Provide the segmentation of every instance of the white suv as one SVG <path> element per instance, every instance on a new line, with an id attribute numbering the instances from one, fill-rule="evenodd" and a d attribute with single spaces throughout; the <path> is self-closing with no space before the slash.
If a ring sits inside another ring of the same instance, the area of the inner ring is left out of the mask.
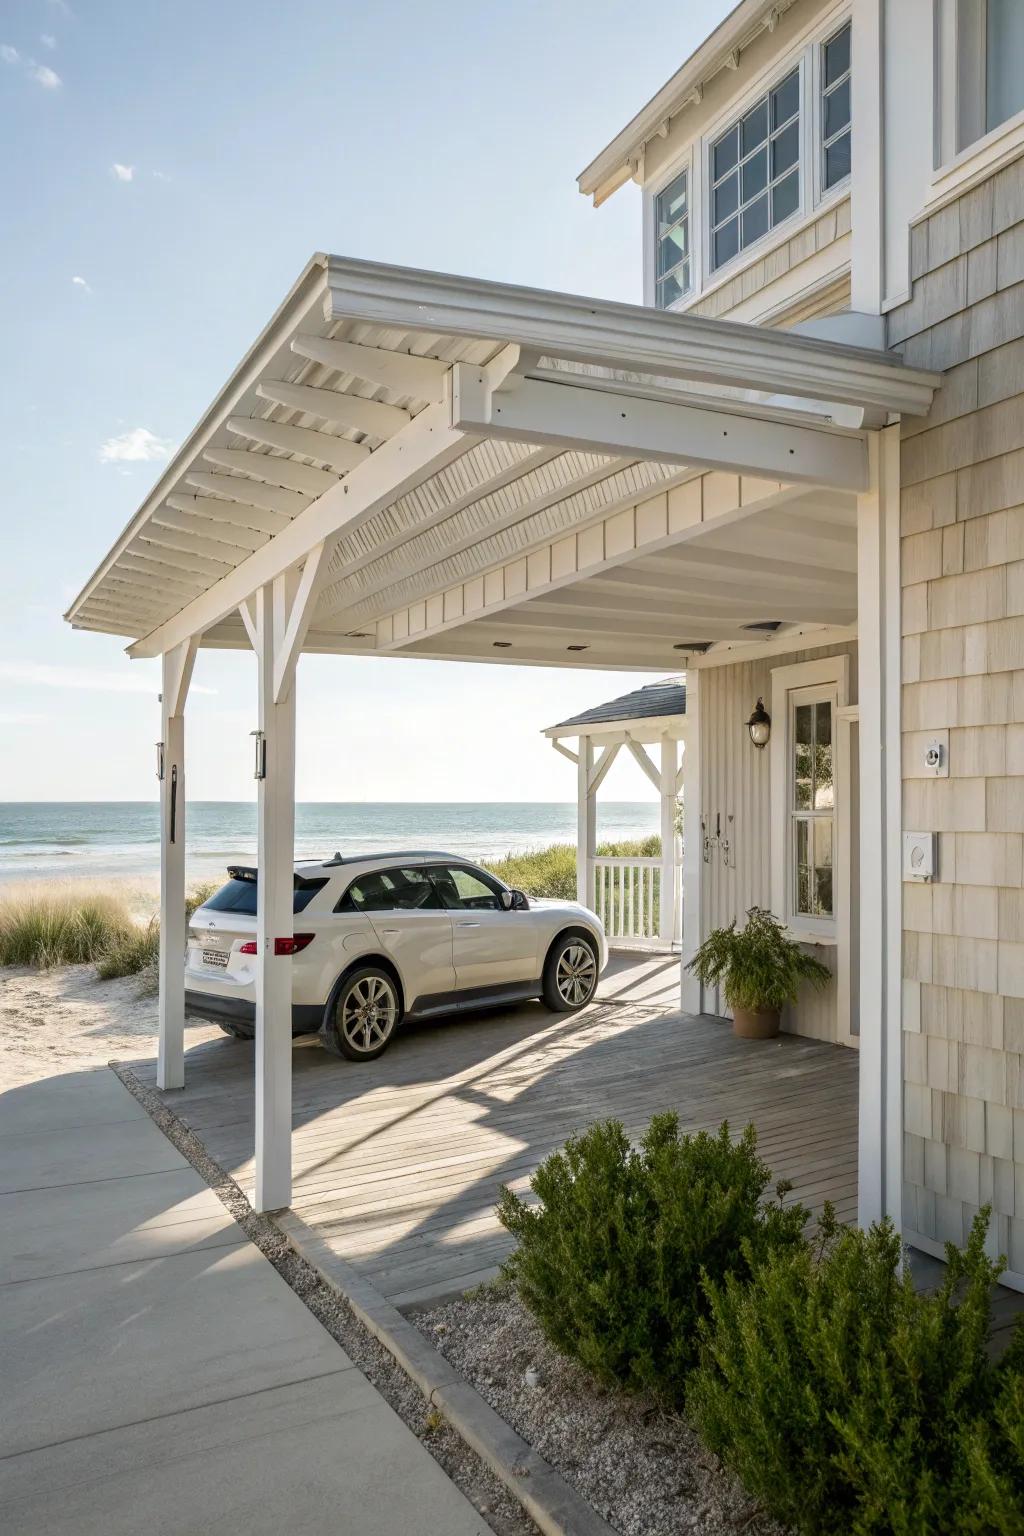
<path id="1" fill-rule="evenodd" d="M 317 1032 L 328 1050 L 353 1060 L 371 1060 L 385 1050 L 402 1019 L 542 998 L 553 1011 L 575 1011 L 591 1001 L 607 959 L 606 937 L 597 915 L 576 903 L 529 898 L 458 856 L 429 852 L 401 852 L 296 863 L 294 878 L 294 937 L 283 941 L 293 958 L 292 1034 Z M 216 1021 L 231 1035 L 251 1039 L 255 1020 L 256 868 L 230 866 L 228 882 L 191 918 L 185 972 L 187 1011 Z"/>

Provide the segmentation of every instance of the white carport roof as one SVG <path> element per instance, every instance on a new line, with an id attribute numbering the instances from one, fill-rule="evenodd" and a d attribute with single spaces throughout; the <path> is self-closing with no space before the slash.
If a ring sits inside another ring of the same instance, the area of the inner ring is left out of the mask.
<path id="1" fill-rule="evenodd" d="M 257 589 L 318 553 L 302 649 L 672 670 L 688 664 L 687 650 L 748 644 L 770 621 L 783 633 L 853 624 L 856 608 L 855 495 L 867 487 L 867 430 L 899 414 L 927 413 L 938 380 L 887 355 L 781 332 L 581 297 L 317 255 L 65 615 L 74 626 L 130 637 L 132 656 L 157 656 L 197 634 L 205 646 L 249 647 L 247 601 Z"/>

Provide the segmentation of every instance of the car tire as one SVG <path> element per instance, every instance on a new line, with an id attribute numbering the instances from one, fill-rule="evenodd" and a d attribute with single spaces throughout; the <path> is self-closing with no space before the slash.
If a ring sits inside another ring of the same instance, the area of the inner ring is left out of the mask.
<path id="1" fill-rule="evenodd" d="M 578 931 L 560 935 L 549 951 L 543 974 L 543 999 L 549 1009 L 558 1012 L 574 1012 L 584 1007 L 594 998 L 599 978 L 599 964 L 596 946 L 588 936 Z"/>
<path id="2" fill-rule="evenodd" d="M 337 983 L 326 1006 L 318 1036 L 325 1048 L 340 1057 L 359 1063 L 375 1059 L 386 1050 L 401 1020 L 402 1010 L 399 988 L 391 973 L 379 966 L 367 965 L 348 972 Z"/>
<path id="3" fill-rule="evenodd" d="M 221 1020 L 217 1020 L 218 1027 L 227 1035 L 239 1041 L 252 1041 L 254 1038 L 254 1032 L 234 1024 Z"/>

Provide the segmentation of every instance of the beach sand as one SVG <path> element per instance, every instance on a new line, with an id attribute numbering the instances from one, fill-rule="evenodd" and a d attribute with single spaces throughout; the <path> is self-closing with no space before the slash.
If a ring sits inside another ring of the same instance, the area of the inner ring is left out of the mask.
<path id="1" fill-rule="evenodd" d="M 92 963 L 44 970 L 16 967 L 0 969 L 0 1089 L 85 1067 L 105 1064 L 113 1060 L 155 1059 L 157 1043 L 157 998 L 139 998 L 139 977 L 100 981 Z M 214 1024 L 186 1021 L 186 1048 L 221 1034 Z"/>

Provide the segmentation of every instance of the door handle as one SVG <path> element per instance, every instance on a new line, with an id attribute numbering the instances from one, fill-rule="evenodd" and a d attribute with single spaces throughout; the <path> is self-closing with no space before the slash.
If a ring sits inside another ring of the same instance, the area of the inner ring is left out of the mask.
<path id="1" fill-rule="evenodd" d="M 461 921 L 456 925 L 461 928 L 478 928 L 481 926 L 479 922 Z"/>

